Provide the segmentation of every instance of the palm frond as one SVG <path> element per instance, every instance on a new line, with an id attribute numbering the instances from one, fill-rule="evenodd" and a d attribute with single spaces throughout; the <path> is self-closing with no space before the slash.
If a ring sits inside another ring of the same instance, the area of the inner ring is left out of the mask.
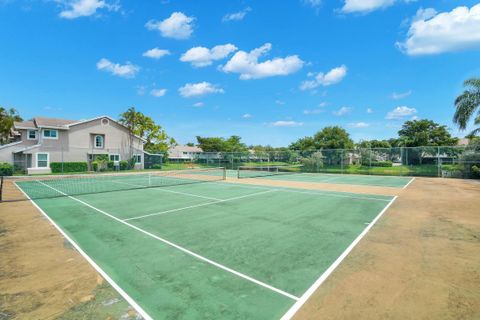
<path id="1" fill-rule="evenodd" d="M 464 81 L 464 86 L 466 87 L 470 87 L 475 90 L 480 91 L 480 78 L 471 78 Z"/>
<path id="2" fill-rule="evenodd" d="M 453 118 L 453 122 L 459 125 L 460 129 L 465 130 L 469 120 L 472 116 L 476 109 L 479 107 L 480 101 L 478 101 L 476 94 L 472 94 L 471 92 L 466 91 L 458 97 L 455 101 L 456 110 Z"/>

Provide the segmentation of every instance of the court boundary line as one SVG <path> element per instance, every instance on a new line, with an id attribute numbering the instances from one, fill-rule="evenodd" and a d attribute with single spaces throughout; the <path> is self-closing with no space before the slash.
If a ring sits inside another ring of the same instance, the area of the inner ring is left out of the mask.
<path id="1" fill-rule="evenodd" d="M 362 200 L 381 201 L 388 202 L 392 199 L 386 199 L 371 197 L 359 197 L 363 194 L 355 194 L 359 196 L 354 196 L 348 195 L 354 193 L 338 192 L 341 193 L 347 193 L 343 194 L 329 193 L 324 190 L 319 190 L 319 192 L 315 192 L 316 189 L 307 189 L 295 190 L 289 187 L 271 187 L 267 186 L 263 187 L 263 185 L 255 185 L 243 183 L 229 182 L 211 182 L 213 183 L 220 184 L 227 183 L 232 185 L 239 186 L 245 188 L 255 189 L 272 190 L 289 192 L 294 193 L 299 193 L 317 195 L 331 197 L 335 197 L 357 199 Z M 387 197 L 395 197 L 393 196 L 384 196 Z M 337 192 L 336 190 L 331 192 Z M 302 190 L 306 190 L 306 191 L 300 191 Z M 307 190 L 311 190 L 312 191 L 307 191 Z"/>
<path id="2" fill-rule="evenodd" d="M 156 216 L 168 213 L 186 210 L 190 209 L 204 206 L 236 200 L 258 195 L 273 192 L 278 190 L 266 190 L 268 191 L 254 193 L 246 195 L 215 201 L 192 205 L 190 206 L 172 209 L 154 213 L 123 219 L 123 221 L 137 220 L 153 216 Z"/>
<path id="3" fill-rule="evenodd" d="M 402 190 L 406 189 L 415 179 L 415 177 L 412 177 L 410 181 L 402 188 Z"/>
<path id="4" fill-rule="evenodd" d="M 239 277 L 275 292 L 296 301 L 297 301 L 301 298 L 263 282 L 237 271 L 214 261 L 200 255 L 192 251 L 154 234 L 134 225 L 133 225 L 102 210 L 93 206 L 86 202 L 77 198 L 70 196 L 59 190 L 45 184 L 48 187 L 63 195 L 88 207 L 114 220 L 123 224 L 148 236 L 164 243 L 183 252 L 220 269 L 231 273 Z"/>
<path id="5" fill-rule="evenodd" d="M 322 274 L 307 290 L 293 306 L 282 316 L 280 320 L 290 320 L 314 293 L 328 278 L 356 246 L 370 230 L 390 207 L 399 196 L 395 196 L 368 225 L 357 237 L 333 263 Z"/>
<path id="6" fill-rule="evenodd" d="M 51 219 L 41 207 L 33 200 L 14 182 L 15 187 L 23 193 L 28 200 L 54 227 L 64 238 L 68 240 L 81 256 L 103 277 L 129 304 L 131 306 L 146 320 L 154 320 L 141 306 L 137 304 L 135 300 L 128 295 L 104 270 L 74 241 L 71 237 L 58 226 L 56 222 Z"/>

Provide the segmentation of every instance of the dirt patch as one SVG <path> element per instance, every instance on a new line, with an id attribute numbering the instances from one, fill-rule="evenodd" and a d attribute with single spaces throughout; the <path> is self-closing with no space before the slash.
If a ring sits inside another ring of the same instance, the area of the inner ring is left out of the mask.
<path id="1" fill-rule="evenodd" d="M 480 319 L 480 182 L 462 180 L 417 178 L 408 188 L 402 191 L 396 201 L 366 236 L 326 281 L 297 313 L 294 319 Z"/>
<path id="2" fill-rule="evenodd" d="M 240 183 L 258 185 L 267 186 L 286 187 L 307 189 L 327 191 L 346 192 L 351 193 L 375 195 L 379 195 L 394 196 L 399 194 L 402 190 L 401 188 L 373 186 L 327 183 L 307 182 L 289 181 L 277 180 L 272 180 L 264 178 L 260 179 L 250 178 L 239 179 L 235 178 L 227 178 L 227 182 L 234 183 Z"/>
<path id="3" fill-rule="evenodd" d="M 110 287 L 104 281 L 86 261 L 61 235 L 37 209 L 28 201 L 7 203 L 0 203 L 0 319 L 68 319 L 63 315 L 74 314 L 72 310 L 98 300 L 97 292 L 110 291 L 110 295 L 119 298 L 118 294 Z M 122 298 L 123 307 L 117 307 L 111 315 L 118 319 L 129 308 Z M 21 197 L 21 192 L 17 191 L 16 197 Z M 107 309 L 103 314 L 109 314 Z M 71 319 L 81 319 L 75 316 Z M 9 192 L 15 192 L 12 188 Z M 100 319 L 108 318 L 104 316 Z"/>

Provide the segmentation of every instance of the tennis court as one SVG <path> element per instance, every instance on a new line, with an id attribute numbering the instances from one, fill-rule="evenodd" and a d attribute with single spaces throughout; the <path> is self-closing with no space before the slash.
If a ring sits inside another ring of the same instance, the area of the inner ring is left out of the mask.
<path id="1" fill-rule="evenodd" d="M 253 167 L 239 167 L 237 175 L 239 179 L 246 178 L 258 178 L 274 180 L 303 182 L 324 183 L 347 184 L 371 186 L 402 188 L 406 186 L 413 179 L 410 177 L 386 176 L 375 176 L 348 174 L 308 173 L 310 172 L 298 172 L 297 170 L 302 168 L 296 166 L 257 166 Z"/>
<path id="2" fill-rule="evenodd" d="M 34 179 L 16 182 L 17 186 L 30 197 L 35 204 L 97 269 L 146 319 L 209 318 L 236 319 L 271 319 L 290 318 L 363 236 L 393 201 L 394 197 L 247 185 L 224 182 L 224 169 L 183 171 L 174 175 L 146 175 L 142 174 Z"/>

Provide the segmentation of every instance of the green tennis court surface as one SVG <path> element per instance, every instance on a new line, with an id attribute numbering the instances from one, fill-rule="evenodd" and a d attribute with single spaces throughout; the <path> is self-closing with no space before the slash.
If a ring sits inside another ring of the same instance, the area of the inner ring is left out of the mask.
<path id="1" fill-rule="evenodd" d="M 157 187 L 33 200 L 44 212 L 120 289 L 138 305 L 147 319 L 279 319 L 296 303 L 317 280 L 345 251 L 391 201 L 391 197 L 279 188 L 272 188 L 215 182 Z M 36 195 L 47 189 L 60 195 L 71 192 L 71 184 L 45 180 L 40 183 L 31 181 L 17 183 L 27 194 Z M 138 177 L 122 178 L 121 183 L 139 184 Z"/>
<path id="2" fill-rule="evenodd" d="M 277 174 L 273 172 L 265 172 L 254 170 L 250 170 L 241 170 L 238 174 L 240 178 L 252 178 L 276 180 L 304 182 L 324 183 L 347 184 L 373 186 L 392 187 L 403 188 L 413 179 L 409 177 L 379 176 L 367 176 L 344 174 L 333 174 L 311 173 L 280 172 Z"/>

